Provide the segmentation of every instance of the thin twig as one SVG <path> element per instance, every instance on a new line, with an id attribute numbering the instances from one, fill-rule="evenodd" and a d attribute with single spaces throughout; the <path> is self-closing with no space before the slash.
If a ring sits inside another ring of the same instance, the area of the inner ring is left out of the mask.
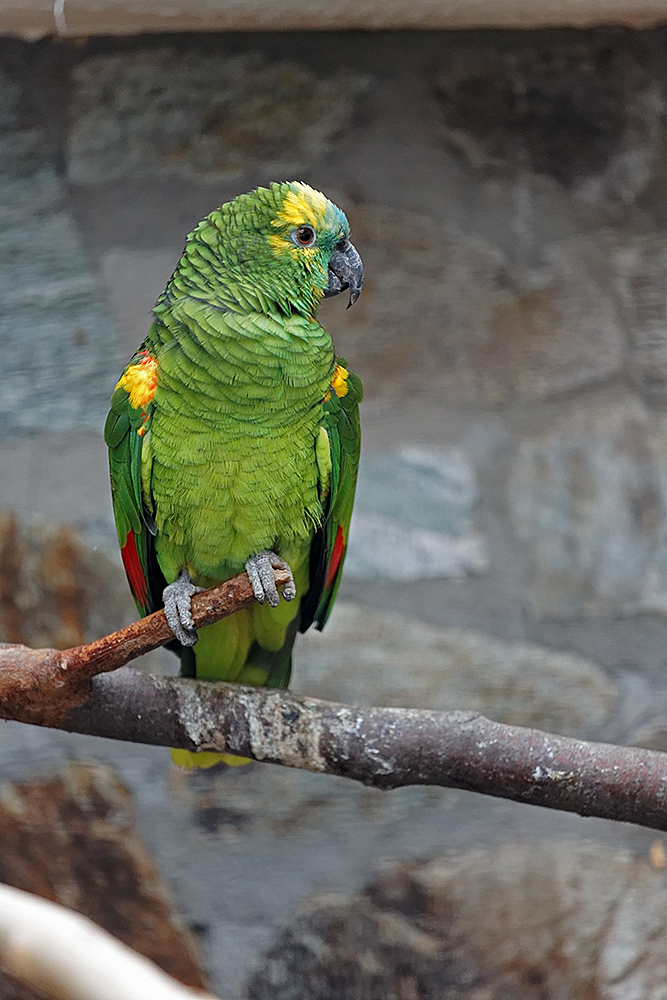
<path id="1" fill-rule="evenodd" d="M 86 918 L 59 905 L 10 886 L 0 885 L 0 969 L 20 982 L 46 996 L 66 1000 L 152 1000 L 217 1000 L 212 994 L 183 985 L 165 973 L 150 961 L 132 950 Z"/>

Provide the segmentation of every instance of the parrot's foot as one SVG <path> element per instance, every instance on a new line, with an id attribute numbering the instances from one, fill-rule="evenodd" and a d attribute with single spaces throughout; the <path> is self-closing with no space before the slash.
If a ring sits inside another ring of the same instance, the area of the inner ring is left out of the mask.
<path id="1" fill-rule="evenodd" d="M 291 570 L 287 562 L 271 550 L 265 550 L 253 556 L 246 562 L 245 566 L 255 597 L 261 605 L 266 601 L 271 607 L 277 607 L 280 598 L 275 582 L 274 569 L 282 569 L 289 573 L 289 581 L 283 588 L 283 598 L 287 601 L 291 601 L 296 595 L 296 589 Z"/>
<path id="2" fill-rule="evenodd" d="M 191 610 L 191 599 L 193 595 L 203 589 L 194 585 L 187 571 L 182 570 L 177 580 L 164 589 L 163 596 L 164 609 L 168 624 L 177 640 L 184 646 L 193 646 L 197 640 L 197 631 L 194 625 Z"/>

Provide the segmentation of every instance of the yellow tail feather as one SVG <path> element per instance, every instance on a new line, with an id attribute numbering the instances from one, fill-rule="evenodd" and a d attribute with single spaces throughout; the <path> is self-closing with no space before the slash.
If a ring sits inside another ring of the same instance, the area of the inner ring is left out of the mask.
<path id="1" fill-rule="evenodd" d="M 221 763 L 231 767 L 243 766 L 252 762 L 252 759 L 239 756 L 206 751 L 197 752 L 197 753 L 179 749 L 170 749 L 172 760 L 179 766 L 184 767 L 189 769 L 194 768 L 201 768 L 206 769 Z"/>

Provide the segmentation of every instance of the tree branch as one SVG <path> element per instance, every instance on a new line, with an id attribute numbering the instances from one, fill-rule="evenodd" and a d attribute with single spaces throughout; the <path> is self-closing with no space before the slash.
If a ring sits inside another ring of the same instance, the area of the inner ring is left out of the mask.
<path id="1" fill-rule="evenodd" d="M 149 960 L 135 952 L 84 917 L 57 904 L 6 885 L 0 885 L 0 968 L 15 979 L 44 995 L 63 1000 L 137 1000 L 217 1000 L 212 994 L 185 986 L 166 974 Z"/>
<path id="2" fill-rule="evenodd" d="M 86 701 L 92 693 L 91 679 L 98 674 L 115 670 L 141 655 L 168 643 L 174 638 L 162 609 L 94 642 L 66 650 L 34 649 L 18 644 L 0 644 L 0 717 L 46 726 L 56 726 L 69 709 Z M 253 603 L 255 599 L 247 574 L 241 574 L 218 586 L 194 595 L 192 602 L 193 619 L 197 628 L 213 623 Z M 289 576 L 284 570 L 274 570 L 276 583 L 280 587 L 288 582 Z"/>
<path id="3" fill-rule="evenodd" d="M 353 707 L 299 696 L 290 692 L 146 675 L 121 664 L 172 639 L 162 611 L 94 643 L 62 652 L 14 646 L 0 647 L 0 717 L 122 740 L 195 750 L 217 750 L 287 766 L 342 776 L 385 790 L 418 783 L 458 788 L 542 806 L 667 830 L 667 754 L 566 738 L 534 730 L 495 723 L 474 712 L 438 712 L 410 709 Z M 245 574 L 193 598 L 193 616 L 199 628 L 252 603 L 254 598 Z"/>
<path id="4" fill-rule="evenodd" d="M 267 762 L 350 778 L 381 790 L 420 784 L 459 788 L 517 801 L 667 830 L 667 754 L 561 737 L 535 730 L 495 723 L 472 711 L 441 712 L 396 708 L 358 708 L 300 696 L 291 692 L 145 675 L 126 667 L 109 676 L 96 678 L 92 700 L 68 714 L 61 727 L 70 731 L 193 750 L 219 750 Z"/>

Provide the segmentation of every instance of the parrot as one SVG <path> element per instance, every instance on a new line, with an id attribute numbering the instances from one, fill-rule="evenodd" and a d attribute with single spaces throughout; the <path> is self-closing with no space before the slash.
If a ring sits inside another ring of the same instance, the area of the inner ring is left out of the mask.
<path id="1" fill-rule="evenodd" d="M 323 629 L 336 597 L 345 557 L 359 462 L 362 382 L 335 353 L 332 339 L 316 318 L 321 299 L 348 291 L 348 309 L 362 292 L 364 273 L 344 212 L 323 194 L 301 181 L 275 182 L 240 195 L 207 215 L 187 238 L 183 254 L 155 307 L 147 336 L 124 369 L 112 396 L 103 436 L 108 447 L 112 503 L 123 564 L 137 609 L 142 616 L 163 607 L 175 640 L 169 646 L 180 656 L 180 676 L 275 688 L 289 685 L 295 637 L 312 626 Z M 194 593 L 229 579 L 246 570 L 256 603 L 196 632 L 189 604 Z M 187 767 L 245 764 L 246 758 L 216 752 L 171 750 L 175 763 Z M 280 600 L 273 573 L 278 567 L 290 573 Z"/>

